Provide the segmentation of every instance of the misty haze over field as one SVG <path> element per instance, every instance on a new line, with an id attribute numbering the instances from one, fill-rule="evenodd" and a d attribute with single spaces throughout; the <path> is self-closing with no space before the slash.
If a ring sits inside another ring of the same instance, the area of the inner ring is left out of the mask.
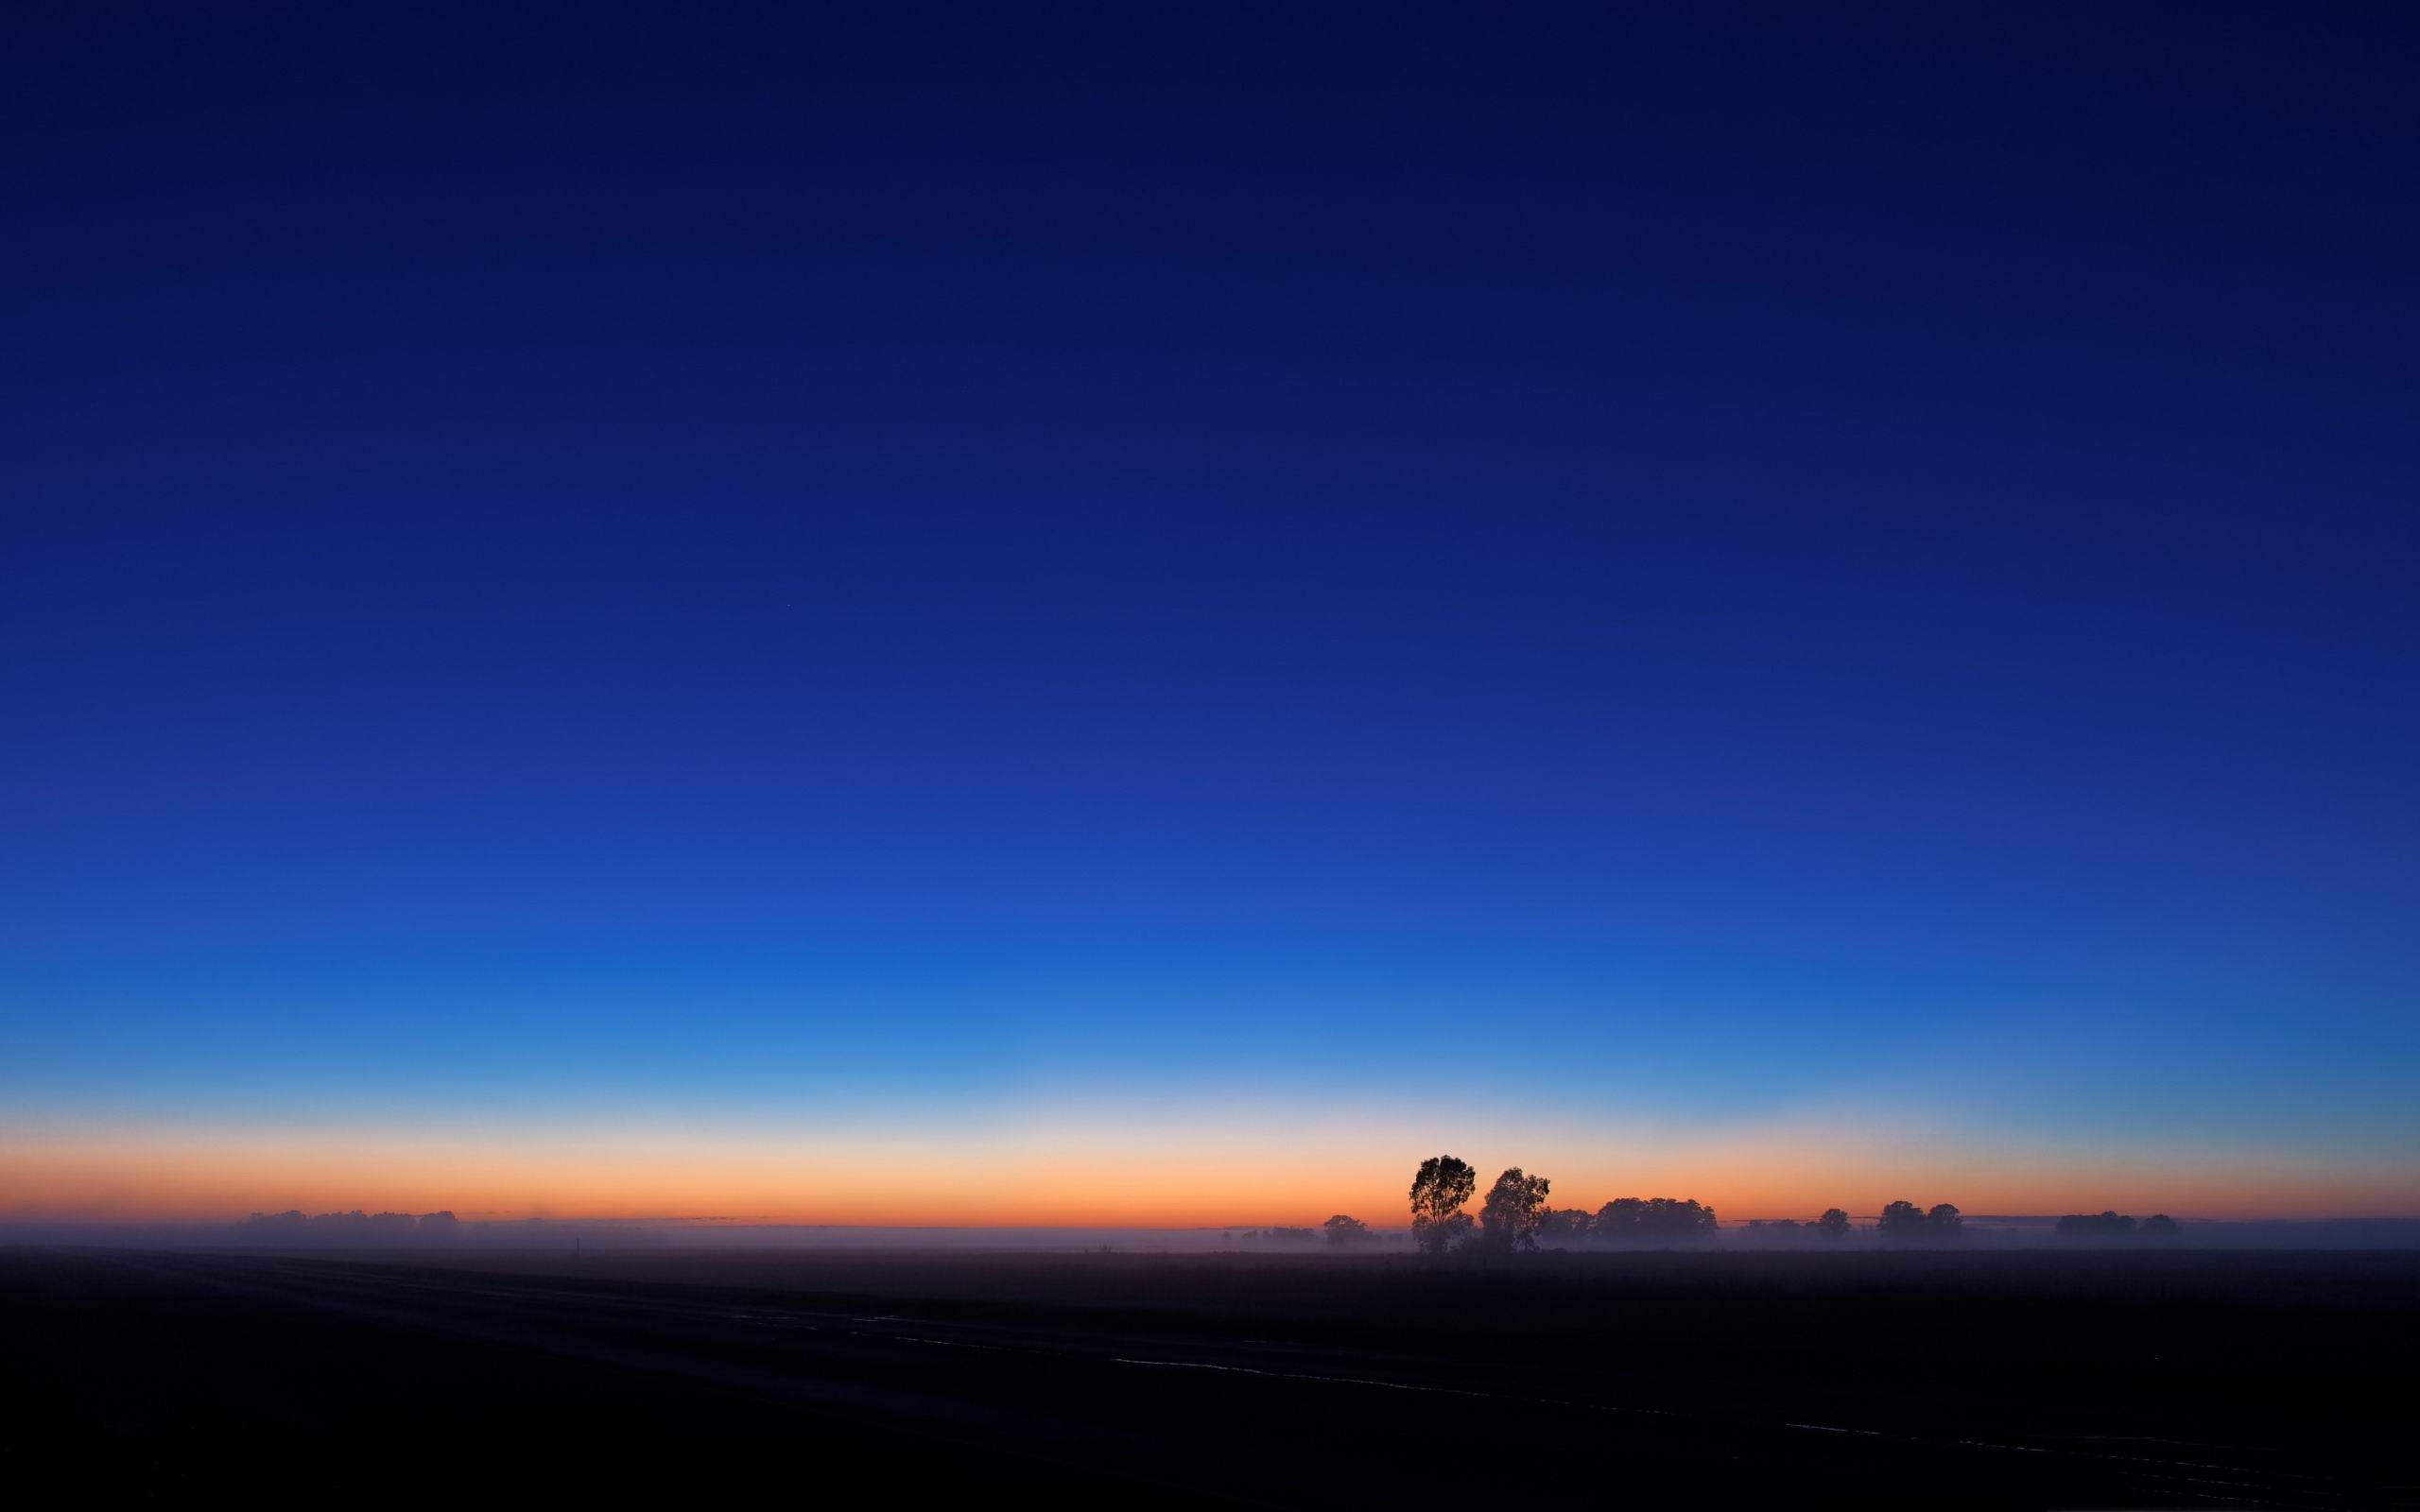
<path id="1" fill-rule="evenodd" d="M 1238 1225 L 1223 1228 L 885 1227 L 774 1225 L 716 1219 L 470 1219 L 430 1232 L 392 1224 L 233 1223 L 147 1224 L 0 1220 L 0 1244 L 120 1245 L 152 1247 L 244 1247 L 320 1249 L 642 1248 L 1018 1251 L 1333 1256 L 1412 1255 L 1409 1236 L 1381 1229 L 1367 1246 L 1339 1247 L 1312 1228 Z M 1959 1251 L 2030 1249 L 2420 1249 L 2420 1219 L 2276 1220 L 2185 1220 L 2174 1237 L 2060 1235 L 2055 1217 L 1969 1215 Z M 1825 1253 L 1888 1248 L 1934 1254 L 1939 1249 L 1918 1245 L 1893 1246 L 1864 1231 L 1839 1243 L 1801 1234 L 1760 1234 L 1740 1226 L 1701 1242 L 1577 1243 L 1548 1246 L 1545 1253 L 1608 1254 L 1631 1251 L 1766 1253 L 1803 1250 Z"/>

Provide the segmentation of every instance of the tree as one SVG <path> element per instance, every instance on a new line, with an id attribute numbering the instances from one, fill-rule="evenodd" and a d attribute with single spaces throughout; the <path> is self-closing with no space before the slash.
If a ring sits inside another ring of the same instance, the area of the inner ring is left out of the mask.
<path id="1" fill-rule="evenodd" d="M 1528 1176 L 1517 1166 L 1501 1173 L 1483 1203 L 1480 1220 L 1486 1244 L 1496 1251 L 1533 1250 L 1536 1246 L 1536 1234 L 1545 1214 L 1550 1182 L 1545 1177 Z"/>
<path id="2" fill-rule="evenodd" d="M 1690 1199 L 1624 1197 L 1613 1200 L 1599 1210 L 1594 1228 L 1596 1236 L 1616 1242 L 1709 1238 L 1717 1228 L 1716 1211 Z"/>
<path id="3" fill-rule="evenodd" d="M 1912 1239 L 1926 1236 L 1926 1216 L 1922 1209 L 1911 1202 L 1902 1200 L 1890 1202 L 1882 1210 L 1877 1222 L 1877 1232 L 1887 1239 Z"/>
<path id="4" fill-rule="evenodd" d="M 1613 1199 L 1602 1206 L 1596 1216 L 1593 1228 L 1599 1237 L 1617 1241 L 1640 1237 L 1642 1220 L 1646 1206 L 1645 1200 L 1634 1197 Z"/>
<path id="5" fill-rule="evenodd" d="M 2182 1233 L 2181 1224 L 2169 1215 L 2159 1212 L 2143 1221 L 2140 1231 L 2147 1237 L 2159 1238 L 2173 1238 Z"/>
<path id="6" fill-rule="evenodd" d="M 1928 1212 L 1911 1202 L 1894 1201 L 1885 1206 L 1877 1225 L 1877 1231 L 1886 1239 L 1919 1242 L 1954 1240 L 1962 1234 L 1963 1222 L 1955 1205 L 1945 1203 L 1934 1206 Z"/>
<path id="7" fill-rule="evenodd" d="M 1709 1238 L 1717 1231 L 1718 1219 L 1714 1209 L 1702 1206 L 1693 1199 L 1674 1199 L 1658 1197 L 1648 1199 L 1641 1219 L 1641 1230 L 1650 1237 L 1668 1239 L 1687 1239 Z"/>
<path id="8" fill-rule="evenodd" d="M 1836 1207 L 1825 1211 L 1813 1226 L 1817 1232 L 1826 1239 L 1837 1239 L 1845 1235 L 1850 1229 L 1850 1220 L 1844 1211 Z"/>
<path id="9" fill-rule="evenodd" d="M 1542 1217 L 1536 1234 L 1537 1240 L 1542 1244 L 1582 1241 L 1591 1237 L 1594 1226 L 1594 1215 L 1582 1209 L 1549 1210 Z"/>
<path id="10" fill-rule="evenodd" d="M 1447 1154 L 1426 1160 L 1419 1169 L 1409 1194 L 1413 1236 L 1423 1249 L 1433 1254 L 1443 1253 L 1473 1225 L 1470 1215 L 1461 1210 L 1476 1190 L 1476 1173 L 1468 1163 Z"/>
<path id="11" fill-rule="evenodd" d="M 1366 1226 L 1353 1217 L 1340 1213 L 1331 1217 L 1323 1226 L 1328 1242 L 1333 1246 L 1341 1246 L 1367 1241 L 1372 1237 Z"/>

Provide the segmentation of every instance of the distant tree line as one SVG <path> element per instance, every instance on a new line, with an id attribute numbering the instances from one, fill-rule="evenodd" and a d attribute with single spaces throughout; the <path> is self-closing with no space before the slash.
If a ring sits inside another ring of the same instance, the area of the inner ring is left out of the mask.
<path id="1" fill-rule="evenodd" d="M 1887 1204 L 1878 1217 L 1876 1232 L 1884 1238 L 1910 1242 L 1931 1243 L 1957 1239 L 1962 1231 L 1962 1218 L 1956 1205 L 1943 1203 L 1927 1210 L 1914 1203 L 1902 1200 Z"/>
<path id="2" fill-rule="evenodd" d="M 1336 1214 L 1319 1228 L 1272 1225 L 1261 1228 L 1223 1230 L 1220 1236 L 1222 1240 L 1289 1245 L 1312 1245 L 1323 1238 L 1331 1246 L 1342 1247 L 1394 1239 L 1401 1236 L 1373 1229 L 1348 1215 Z"/>
<path id="3" fill-rule="evenodd" d="M 1411 1233 L 1425 1252 L 1441 1253 L 1462 1246 L 1496 1253 L 1529 1252 L 1545 1244 L 1685 1241 L 1711 1236 L 1718 1225 L 1716 1211 L 1692 1199 L 1620 1197 L 1594 1211 L 1550 1207 L 1550 1178 L 1513 1166 L 1501 1173 L 1490 1189 L 1476 1221 L 1462 1209 L 1477 1191 L 1477 1173 L 1467 1162 L 1447 1154 L 1422 1162 L 1410 1189 Z"/>
<path id="4" fill-rule="evenodd" d="M 1549 1207 L 1550 1180 L 1516 1166 L 1505 1170 L 1490 1188 L 1476 1220 L 1464 1209 L 1477 1191 L 1477 1172 L 1464 1160 L 1443 1154 L 1422 1162 L 1409 1188 L 1410 1233 L 1423 1250 L 1435 1255 L 1460 1249 L 1507 1254 L 1574 1243 L 1664 1244 L 1709 1239 L 1718 1231 L 1716 1210 L 1689 1198 L 1617 1197 L 1594 1211 Z M 1927 1209 L 1905 1200 L 1886 1204 L 1875 1227 L 1878 1237 L 1896 1243 L 1936 1244 L 1960 1238 L 1963 1221 L 1957 1206 L 1944 1202 Z M 1810 1220 L 1754 1220 L 1749 1230 L 1774 1237 L 1797 1235 L 1838 1241 L 1852 1230 L 1852 1219 L 1838 1206 Z M 1370 1231 L 1357 1219 L 1339 1213 L 1325 1225 L 1331 1242 L 1341 1245 L 1365 1239 Z"/>
<path id="5" fill-rule="evenodd" d="M 460 1229 L 458 1219 L 450 1210 L 417 1215 L 392 1211 L 366 1213 L 359 1210 L 309 1215 L 291 1210 L 276 1213 L 252 1212 L 238 1228 L 248 1242 L 281 1244 L 306 1243 L 422 1243 L 453 1239 Z"/>
<path id="6" fill-rule="evenodd" d="M 2181 1233 L 2182 1226 L 2167 1213 L 2155 1214 L 2138 1223 L 2135 1218 L 2109 1210 L 2098 1214 L 2070 1214 L 2060 1217 L 2055 1227 L 2056 1233 L 2063 1238 L 2125 1238 L 2138 1235 L 2153 1238 L 2171 1238 Z"/>
<path id="7" fill-rule="evenodd" d="M 1747 1227 L 1752 1233 L 1778 1236 L 1811 1234 L 1824 1239 L 1839 1239 L 1852 1230 L 1851 1219 L 1844 1210 L 1836 1207 L 1825 1211 L 1819 1218 L 1802 1223 L 1796 1219 L 1750 1220 Z"/>

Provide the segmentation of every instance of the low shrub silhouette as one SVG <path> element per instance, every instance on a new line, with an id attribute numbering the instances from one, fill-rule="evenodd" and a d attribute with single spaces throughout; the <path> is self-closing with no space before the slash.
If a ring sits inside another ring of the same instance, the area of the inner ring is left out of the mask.
<path id="1" fill-rule="evenodd" d="M 2055 1233 L 2064 1238 L 2119 1238 L 2132 1236 L 2137 1229 L 2136 1219 L 2112 1211 L 2105 1211 L 2099 1214 L 2066 1214 L 2058 1219 Z"/>

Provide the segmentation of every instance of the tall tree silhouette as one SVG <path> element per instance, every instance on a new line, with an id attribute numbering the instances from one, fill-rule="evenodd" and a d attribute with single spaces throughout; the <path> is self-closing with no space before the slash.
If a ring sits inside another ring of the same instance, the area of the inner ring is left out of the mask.
<path id="1" fill-rule="evenodd" d="M 1825 1211 L 1813 1226 L 1824 1239 L 1837 1239 L 1845 1235 L 1850 1229 L 1850 1220 L 1844 1211 L 1836 1207 Z"/>
<path id="2" fill-rule="evenodd" d="M 1492 1188 L 1482 1207 L 1480 1218 L 1485 1242 L 1491 1248 L 1505 1252 L 1535 1249 L 1537 1229 L 1545 1213 L 1550 1180 L 1541 1176 L 1527 1176 L 1519 1166 L 1503 1171 Z"/>
<path id="3" fill-rule="evenodd" d="M 1424 1251 L 1442 1254 L 1473 1225 L 1469 1213 L 1461 1211 L 1476 1190 L 1476 1173 L 1468 1163 L 1447 1154 L 1422 1162 L 1409 1192 L 1412 1234 Z"/>

